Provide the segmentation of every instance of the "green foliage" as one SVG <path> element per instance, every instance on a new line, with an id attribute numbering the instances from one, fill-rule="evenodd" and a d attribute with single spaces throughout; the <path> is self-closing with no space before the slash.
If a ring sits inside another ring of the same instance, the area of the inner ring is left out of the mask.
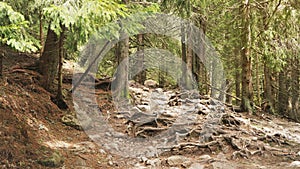
<path id="1" fill-rule="evenodd" d="M 1 22 L 0 27 L 0 38 L 1 36 L 0 42 L 1 44 L 5 44 L 14 48 L 19 51 L 34 52 L 38 50 L 38 44 L 37 40 L 30 35 L 27 31 L 28 26 L 29 22 L 25 20 L 24 16 L 20 13 L 13 10 L 11 6 L 4 2 L 0 2 L 0 18 Z"/>

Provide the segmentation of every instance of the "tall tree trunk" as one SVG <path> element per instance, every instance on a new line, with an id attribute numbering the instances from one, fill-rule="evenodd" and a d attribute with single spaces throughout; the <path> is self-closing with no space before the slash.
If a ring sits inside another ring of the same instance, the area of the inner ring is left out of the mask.
<path id="1" fill-rule="evenodd" d="M 260 105 L 261 105 L 261 92 L 260 87 L 261 87 L 260 83 L 259 70 L 260 70 L 259 67 L 260 69 L 259 65 L 260 61 L 259 60 L 258 54 L 256 54 L 256 58 L 255 61 L 256 59 L 255 66 L 255 82 L 256 94 L 257 104 Z"/>
<path id="2" fill-rule="evenodd" d="M 251 26 L 250 19 L 251 21 L 250 12 L 250 0 L 245 0 L 244 5 L 242 11 L 243 22 L 242 29 L 243 29 L 242 34 L 242 46 L 243 46 L 241 54 L 242 62 L 242 98 L 241 109 L 250 113 L 252 113 L 252 107 L 251 105 L 253 96 L 252 79 L 252 75 L 251 70 L 252 72 L 251 56 L 250 52 L 251 44 Z"/>
<path id="3" fill-rule="evenodd" d="M 128 96 L 129 98 L 128 85 L 128 68 L 129 44 L 129 37 L 126 37 L 126 38 L 118 43 L 117 48 L 116 54 L 117 54 L 118 65 L 116 77 L 115 82 L 114 80 L 115 85 L 113 86 L 112 87 L 112 91 L 113 89 L 115 95 L 113 96 L 118 100 L 116 100 L 119 104 L 119 106 L 122 106 L 127 104 Z M 123 107 L 118 107 L 121 108 Z"/>
<path id="4" fill-rule="evenodd" d="M 217 98 L 218 90 L 216 90 L 218 87 L 217 79 L 218 77 L 218 72 L 216 71 L 217 65 L 215 58 L 211 58 L 213 59 L 209 61 L 211 62 L 210 65 L 210 74 L 211 72 L 210 82 L 211 86 L 212 86 L 210 90 L 211 90 L 210 96 L 213 98 Z M 221 85 L 223 85 L 222 83 Z"/>
<path id="5" fill-rule="evenodd" d="M 187 62 L 187 58 L 186 41 L 186 32 L 185 23 L 183 23 L 185 22 L 181 23 L 181 46 L 182 62 L 182 71 L 181 84 L 184 88 L 186 86 L 187 82 L 187 68 L 186 64 Z"/>
<path id="6" fill-rule="evenodd" d="M 0 78 L 2 78 L 3 74 L 3 64 L 4 50 L 3 52 L 1 48 L 0 50 Z"/>
<path id="7" fill-rule="evenodd" d="M 43 76 L 41 80 L 41 83 L 44 88 L 49 91 L 52 89 L 54 80 L 57 74 L 58 69 L 59 57 L 59 38 L 57 34 L 52 30 L 51 31 L 50 26 L 49 24 L 47 36 L 43 53 L 40 58 L 39 61 L 39 70 L 40 72 Z"/>
<path id="8" fill-rule="evenodd" d="M 231 94 L 232 92 L 232 85 L 230 83 L 230 79 L 226 79 L 226 89 L 227 87 L 226 92 L 227 93 Z M 232 104 L 232 96 L 231 96 L 227 94 L 226 97 L 226 103 L 228 104 Z"/>
<path id="9" fill-rule="evenodd" d="M 236 68 L 235 73 L 235 89 L 236 97 L 240 98 L 241 96 L 241 74 L 240 67 L 241 69 L 240 62 L 240 51 L 237 47 L 235 50 L 236 61 L 235 64 Z M 240 101 L 236 99 L 235 102 L 236 105 L 240 105 Z"/>
<path id="10" fill-rule="evenodd" d="M 292 71 L 291 70 L 292 80 L 292 86 L 291 84 L 292 90 L 292 103 L 293 119 L 297 121 L 298 122 L 300 122 L 300 108 L 299 110 L 300 89 L 299 85 L 300 85 L 299 81 L 300 77 L 300 70 L 299 59 L 295 58 L 293 58 Z"/>
<path id="11" fill-rule="evenodd" d="M 264 96 L 265 104 L 264 102 L 265 111 L 266 111 L 273 114 L 274 112 L 274 100 L 273 100 L 274 98 L 272 90 L 272 85 L 271 80 L 272 78 L 271 71 L 266 62 L 265 60 L 264 65 Z"/>
<path id="12" fill-rule="evenodd" d="M 281 115 L 285 115 L 287 111 L 288 99 L 287 94 L 288 96 L 287 87 L 287 78 L 285 73 L 284 71 L 286 70 L 281 70 L 279 73 L 278 81 L 278 85 L 279 87 L 277 96 L 278 104 L 277 110 Z"/>
<path id="13" fill-rule="evenodd" d="M 39 36 L 40 40 L 40 47 L 41 45 L 40 53 L 40 57 L 42 55 L 43 51 L 44 38 L 43 37 L 43 29 L 42 14 L 42 9 L 40 9 L 39 14 L 39 34 L 40 38 Z"/>
<path id="14" fill-rule="evenodd" d="M 63 63 L 64 48 L 63 50 L 64 43 L 64 39 L 65 27 L 64 28 L 63 26 L 62 31 L 60 35 L 59 42 L 59 58 L 58 75 L 58 84 L 56 100 L 58 102 L 63 102 L 62 83 L 62 79 L 63 71 L 62 73 Z"/>
<path id="15" fill-rule="evenodd" d="M 144 35 L 142 34 L 138 34 L 137 36 L 138 44 L 137 51 L 138 49 L 137 58 L 137 63 L 138 73 L 136 77 L 136 81 L 140 83 L 141 84 L 143 84 L 146 79 L 146 70 L 144 70 Z"/>

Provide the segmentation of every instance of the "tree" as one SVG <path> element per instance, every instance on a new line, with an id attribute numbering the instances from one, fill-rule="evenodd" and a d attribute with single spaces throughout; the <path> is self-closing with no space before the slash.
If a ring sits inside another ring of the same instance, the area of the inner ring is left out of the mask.
<path id="1" fill-rule="evenodd" d="M 252 107 L 251 105 L 253 97 L 252 78 L 252 67 L 250 50 L 251 48 L 251 17 L 250 8 L 251 10 L 250 0 L 245 0 L 241 10 L 241 14 L 243 18 L 242 27 L 242 38 L 241 36 L 242 48 L 241 54 L 242 62 L 242 97 L 241 108 L 243 111 L 252 112 Z"/>
<path id="2" fill-rule="evenodd" d="M 9 46 L 13 48 L 18 51 L 25 52 L 34 52 L 38 50 L 38 44 L 36 39 L 29 34 L 26 30 L 28 28 L 29 22 L 25 20 L 25 18 L 21 13 L 17 12 L 8 4 L 4 2 L 0 2 L 0 21 L 1 19 L 0 31 L 0 76 L 2 76 L 2 60 L 5 55 L 5 53 L 3 47 L 5 46 Z"/>
<path id="3" fill-rule="evenodd" d="M 43 8 L 45 18 L 49 22 L 47 37 L 45 43 L 45 47 L 39 61 L 39 72 L 43 75 L 42 84 L 44 88 L 51 91 L 52 86 L 58 71 L 59 61 L 62 61 L 62 53 L 64 46 L 64 37 L 68 41 L 76 41 L 76 45 L 84 44 L 92 33 L 99 29 L 101 25 L 117 17 L 117 15 L 125 15 L 121 8 L 125 8 L 121 5 L 113 1 L 104 0 L 106 1 L 81 0 L 83 1 L 67 1 L 63 3 L 59 3 L 51 6 L 47 6 L 50 4 L 39 4 L 43 6 L 47 5 Z M 58 91 L 57 100 L 61 100 L 61 91 Z M 61 81 L 60 79 L 58 87 L 61 89 Z M 77 46 L 73 48 L 77 51 Z M 62 64 L 60 63 L 60 69 Z M 59 74 L 58 77 L 62 77 Z"/>

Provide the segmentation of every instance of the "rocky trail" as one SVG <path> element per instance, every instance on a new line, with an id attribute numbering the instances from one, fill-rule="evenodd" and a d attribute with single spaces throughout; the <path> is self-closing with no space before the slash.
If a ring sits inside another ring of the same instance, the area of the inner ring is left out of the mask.
<path id="1" fill-rule="evenodd" d="M 0 139 L 0 168 L 66 168 L 89 169 L 108 168 L 157 169 L 161 168 L 222 169 L 295 168 L 300 168 L 300 124 L 292 122 L 280 117 L 258 112 L 256 116 L 232 111 L 230 107 L 225 106 L 220 102 L 207 96 L 201 96 L 195 91 L 186 91 L 178 89 L 169 90 L 158 88 L 154 86 L 146 86 L 131 82 L 130 87 L 130 103 L 124 104 L 113 97 L 108 88 L 108 80 L 98 79 L 96 91 L 85 92 L 86 94 L 95 93 L 98 99 L 93 100 L 87 97 L 81 97 L 83 106 L 79 104 L 73 104 L 72 95 L 68 91 L 71 87 L 70 75 L 66 75 L 64 81 L 64 91 L 69 110 L 60 110 L 51 100 L 51 94 L 39 86 L 39 75 L 36 71 L 27 69 L 22 63 L 32 63 L 37 58 L 30 56 L 17 56 L 6 60 L 4 71 L 5 78 L 0 81 Z M 78 112 L 78 106 L 90 110 L 82 113 Z"/>
<path id="2" fill-rule="evenodd" d="M 133 168 L 164 168 L 168 167 L 189 168 L 281 168 L 295 168 L 299 167 L 300 153 L 300 139 L 299 124 L 282 119 L 278 117 L 262 114 L 262 113 L 257 116 L 251 116 L 247 114 L 234 112 L 220 102 L 207 96 L 201 96 L 195 91 L 170 91 L 159 88 L 150 88 L 138 84 L 132 83 L 130 89 L 133 103 L 126 113 L 116 111 L 110 115 L 115 124 L 119 124 L 124 127 L 123 133 L 127 133 L 129 136 L 147 139 L 140 146 L 137 141 L 133 147 L 129 143 L 124 151 L 132 155 L 136 155 L 140 162 L 135 164 Z M 126 147 L 123 143 L 114 142 L 113 144 L 121 145 Z"/>

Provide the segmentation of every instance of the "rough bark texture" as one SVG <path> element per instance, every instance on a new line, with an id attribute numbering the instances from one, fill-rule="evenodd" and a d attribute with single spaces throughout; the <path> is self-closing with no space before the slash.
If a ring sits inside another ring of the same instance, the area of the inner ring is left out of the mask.
<path id="1" fill-rule="evenodd" d="M 240 64 L 240 53 L 238 48 L 235 49 L 236 58 L 236 62 L 235 62 L 237 70 L 236 68 L 235 73 L 235 89 L 236 97 L 240 98 L 241 94 L 241 79 Z M 236 105 L 240 105 L 240 101 L 236 99 L 235 102 Z"/>
<path id="2" fill-rule="evenodd" d="M 44 35 L 43 30 L 43 24 L 42 19 L 43 21 L 42 16 L 42 10 L 40 10 L 39 13 L 39 29 L 40 33 L 39 31 L 40 34 L 39 35 L 41 48 L 40 51 L 40 57 L 42 55 L 43 51 L 43 46 L 44 42 L 43 33 Z"/>
<path id="3" fill-rule="evenodd" d="M 62 84 L 62 80 L 63 70 L 62 72 L 63 64 L 63 59 L 64 51 L 63 53 L 64 49 L 63 50 L 64 42 L 64 37 L 65 29 L 63 26 L 62 32 L 60 36 L 59 43 L 59 58 L 58 75 L 58 83 L 57 94 L 56 98 L 57 102 L 63 102 Z"/>
<path id="4" fill-rule="evenodd" d="M 291 91 L 292 95 L 291 103 L 292 105 L 292 116 L 291 116 L 294 120 L 299 122 L 300 120 L 299 104 L 300 90 L 299 84 L 300 85 L 299 81 L 300 75 L 299 62 L 299 58 L 298 60 L 296 56 L 294 59 L 293 57 L 292 68 L 291 74 L 292 80 L 291 78 L 292 93 Z"/>
<path id="5" fill-rule="evenodd" d="M 186 42 L 185 43 L 186 39 L 186 32 L 185 23 L 182 23 L 181 26 L 181 46 L 182 50 L 181 48 L 182 60 L 182 71 L 181 84 L 182 86 L 186 86 L 187 80 L 187 69 L 186 65 L 187 61 L 187 57 Z"/>
<path id="6" fill-rule="evenodd" d="M 4 50 L 3 52 L 0 48 L 0 78 L 2 78 L 3 74 L 3 64 Z"/>
<path id="7" fill-rule="evenodd" d="M 58 69 L 59 57 L 59 38 L 54 31 L 50 29 L 50 26 L 49 26 L 46 40 L 45 45 L 44 51 L 39 60 L 39 70 L 40 72 L 43 76 L 41 80 L 41 83 L 44 88 L 49 91 L 50 90 L 51 90 L 54 80 L 57 74 Z"/>
<path id="8" fill-rule="evenodd" d="M 278 109 L 279 114 L 284 115 L 287 110 L 287 92 L 286 79 L 286 75 L 284 71 L 285 70 L 283 70 L 279 72 L 278 83 L 279 88 L 278 93 L 278 99 L 277 97 L 278 102 L 278 106 L 277 111 Z"/>
<path id="9" fill-rule="evenodd" d="M 125 100 L 129 97 L 128 86 L 128 60 L 123 60 L 129 56 L 129 39 L 128 37 L 118 43 L 117 50 L 116 52 L 117 56 L 116 55 L 119 64 L 118 65 L 116 76 L 116 78 L 114 82 L 115 85 L 112 86 L 112 89 L 115 95 L 114 96 L 120 104 L 123 104 L 123 101 L 127 101 Z"/>
<path id="10" fill-rule="evenodd" d="M 242 10 L 243 22 L 243 28 L 242 37 L 242 46 L 243 46 L 241 54 L 242 62 L 242 99 L 241 108 L 242 110 L 247 112 L 252 113 L 252 106 L 251 106 L 253 94 L 252 81 L 252 77 L 251 70 L 252 72 L 251 56 L 250 52 L 251 42 L 251 26 L 250 19 L 251 21 L 250 14 L 250 0 L 245 0 L 244 5 Z"/>
<path id="11" fill-rule="evenodd" d="M 193 51 L 191 47 L 188 47 L 192 45 L 193 44 L 189 44 L 187 47 L 187 54 L 186 65 L 188 69 L 186 85 L 187 89 L 192 89 L 193 87 L 193 81 L 192 77 L 193 78 L 191 74 L 190 74 L 192 70 L 192 65 L 193 59 L 192 61 L 193 55 Z"/>
<path id="12" fill-rule="evenodd" d="M 273 114 L 274 112 L 274 101 L 275 103 L 274 99 L 275 97 L 272 91 L 272 83 L 271 79 L 272 79 L 271 71 L 265 61 L 264 66 L 264 98 L 265 106 L 263 107 L 268 107 L 265 110 Z"/>
<path id="13" fill-rule="evenodd" d="M 139 34 L 137 35 L 138 45 L 138 49 L 137 47 L 138 53 L 137 52 L 138 58 L 137 65 L 138 73 L 136 77 L 136 81 L 140 83 L 141 84 L 143 84 L 146 79 L 146 70 L 142 70 L 144 69 L 144 36 L 143 34 Z"/>

